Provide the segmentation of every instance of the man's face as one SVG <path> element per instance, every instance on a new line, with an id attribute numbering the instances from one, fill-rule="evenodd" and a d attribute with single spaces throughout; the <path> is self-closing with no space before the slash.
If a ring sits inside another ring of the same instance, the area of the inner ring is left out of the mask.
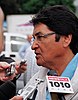
<path id="1" fill-rule="evenodd" d="M 36 57 L 37 63 L 37 64 L 51 69 L 50 67 L 54 64 L 52 63 L 55 63 L 56 59 L 63 54 L 64 51 L 62 43 L 62 39 L 60 38 L 59 42 L 56 42 L 55 39 L 56 34 L 55 33 L 53 34 L 48 35 L 44 37 L 42 36 L 49 33 L 53 33 L 53 31 L 49 30 L 47 26 L 44 24 L 40 23 L 38 24 L 34 27 L 33 36 L 35 39 L 32 45 L 32 49 L 35 50 Z M 43 37 L 40 37 L 41 36 Z"/>

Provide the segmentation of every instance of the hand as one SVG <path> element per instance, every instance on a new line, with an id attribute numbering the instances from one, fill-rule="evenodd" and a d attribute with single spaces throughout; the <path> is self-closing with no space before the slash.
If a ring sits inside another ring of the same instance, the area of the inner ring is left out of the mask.
<path id="1" fill-rule="evenodd" d="M 6 75 L 5 70 L 10 67 L 10 66 L 11 65 L 6 62 L 0 62 L 0 80 L 3 81 L 12 80 L 15 76 L 15 72 L 13 75 L 6 77 Z"/>
<path id="2" fill-rule="evenodd" d="M 0 72 L 9 67 L 9 64 L 6 62 L 0 62 Z"/>
<path id="3" fill-rule="evenodd" d="M 16 64 L 16 69 L 17 73 L 15 74 L 20 74 L 25 72 L 26 70 L 27 64 L 25 63 L 20 66 L 20 63 Z"/>
<path id="4" fill-rule="evenodd" d="M 5 70 L 10 67 L 10 66 L 11 65 L 6 62 L 0 62 L 0 80 L 2 81 L 13 80 L 14 77 L 18 74 L 24 73 L 26 70 L 26 68 L 27 64 L 23 64 L 21 67 L 20 64 L 15 64 L 15 69 L 16 69 L 14 74 L 10 75 L 12 76 L 7 76 L 6 78 L 6 75 Z"/>
<path id="5" fill-rule="evenodd" d="M 9 100 L 23 100 L 23 97 L 21 96 L 14 96 L 14 97 Z"/>

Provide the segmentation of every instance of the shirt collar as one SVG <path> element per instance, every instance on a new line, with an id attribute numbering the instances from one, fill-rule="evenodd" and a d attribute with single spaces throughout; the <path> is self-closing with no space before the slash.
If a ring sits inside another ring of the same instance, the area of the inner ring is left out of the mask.
<path id="1" fill-rule="evenodd" d="M 77 53 L 67 66 L 66 68 L 61 75 L 61 76 L 65 77 L 69 77 L 70 79 L 71 80 L 77 67 L 78 61 L 78 53 Z"/>

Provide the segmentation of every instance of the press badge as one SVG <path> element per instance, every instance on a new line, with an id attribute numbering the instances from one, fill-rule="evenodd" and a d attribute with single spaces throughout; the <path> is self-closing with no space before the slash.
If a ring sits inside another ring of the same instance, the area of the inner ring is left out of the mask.
<path id="1" fill-rule="evenodd" d="M 74 93 L 73 90 L 72 86 L 70 82 L 70 79 L 68 77 L 64 77 L 54 76 L 46 76 L 48 85 L 48 88 L 49 92 L 53 92 L 64 93 Z"/>

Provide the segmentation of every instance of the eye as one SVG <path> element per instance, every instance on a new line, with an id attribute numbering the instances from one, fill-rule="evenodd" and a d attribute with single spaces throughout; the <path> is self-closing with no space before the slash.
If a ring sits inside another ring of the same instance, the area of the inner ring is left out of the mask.
<path id="1" fill-rule="evenodd" d="M 42 37 L 43 36 L 38 35 L 40 36 L 37 36 L 37 40 L 40 41 L 41 41 Z"/>

